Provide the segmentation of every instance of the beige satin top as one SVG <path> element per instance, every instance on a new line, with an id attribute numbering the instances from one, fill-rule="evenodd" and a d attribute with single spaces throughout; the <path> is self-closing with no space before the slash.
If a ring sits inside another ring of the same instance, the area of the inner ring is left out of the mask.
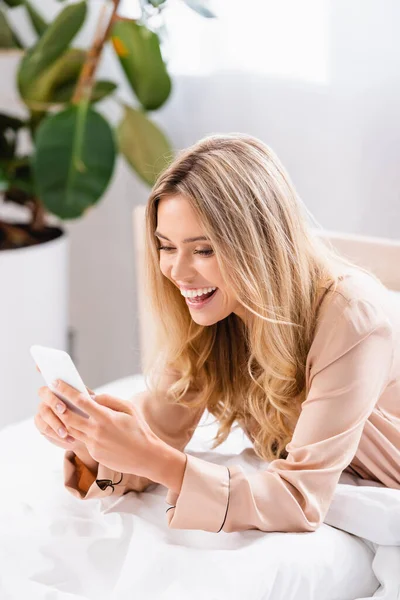
<path id="1" fill-rule="evenodd" d="M 265 531 L 298 532 L 314 531 L 323 522 L 342 471 L 349 470 L 363 478 L 382 482 L 385 486 L 400 489 L 400 300 L 370 276 L 360 271 L 348 270 L 334 293 L 327 290 L 320 307 L 315 335 L 307 357 L 306 372 L 306 388 L 309 392 L 305 400 L 290 443 L 286 447 L 288 457 L 267 463 L 265 469 L 247 474 L 241 466 L 218 465 L 188 454 L 180 493 L 167 492 L 166 522 L 169 528 L 229 532 L 253 529 Z M 135 397 L 135 405 L 139 406 L 153 431 L 170 445 L 183 451 L 191 438 L 203 412 L 176 405 L 143 394 Z M 145 490 L 153 481 L 124 473 L 121 484 L 101 490 L 95 478 L 119 481 L 122 474 L 100 464 L 95 477 L 72 451 L 66 451 L 64 459 L 65 486 L 70 493 L 82 500 Z"/>

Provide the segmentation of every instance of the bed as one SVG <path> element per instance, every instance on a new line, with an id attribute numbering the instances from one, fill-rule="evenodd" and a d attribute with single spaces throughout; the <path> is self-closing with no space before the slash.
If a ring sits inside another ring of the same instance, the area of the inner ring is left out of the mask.
<path id="1" fill-rule="evenodd" d="M 391 600 L 400 599 L 400 492 L 343 472 L 324 523 L 313 533 L 269 533 L 253 530 L 231 533 L 168 529 L 165 513 L 166 488 L 155 484 L 142 493 L 131 492 L 121 497 L 79 501 L 64 489 L 62 472 L 63 450 L 50 444 L 37 430 L 31 418 L 0 429 L 1 480 L 0 509 L 0 600 L 124 600 L 130 598 L 141 600 L 268 600 L 362 600 L 372 598 Z M 209 450 L 217 426 L 212 416 L 206 412 L 185 451 L 219 464 L 239 464 L 250 473 L 266 465 L 256 456 L 248 439 L 240 429 L 235 429 L 224 443 L 215 450 Z M 96 388 L 96 393 L 108 393 L 126 399 L 146 388 L 140 372 Z M 134 210 L 135 244 L 138 250 L 138 290 L 141 290 L 141 260 L 143 248 L 143 206 Z M 145 299 L 139 291 L 142 353 L 151 338 L 144 334 L 147 315 Z M 391 277 L 390 288 L 399 291 L 400 284 L 386 264 Z M 400 244 L 389 243 L 391 253 L 394 248 L 400 258 Z M 387 240 L 382 242 L 386 253 L 388 246 Z"/>

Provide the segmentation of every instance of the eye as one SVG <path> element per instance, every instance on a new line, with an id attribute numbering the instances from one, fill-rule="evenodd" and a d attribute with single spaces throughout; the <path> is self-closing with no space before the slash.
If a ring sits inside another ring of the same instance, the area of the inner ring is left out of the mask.
<path id="1" fill-rule="evenodd" d="M 212 249 L 207 249 L 209 250 L 199 250 L 194 252 L 203 255 L 208 256 L 214 253 Z"/>
<path id="2" fill-rule="evenodd" d="M 212 249 L 209 249 L 205 250 L 197 250 L 193 253 L 198 254 L 200 254 L 205 256 L 209 256 L 213 254 L 213 250 Z M 174 250 L 174 247 L 160 246 L 159 245 L 158 250 L 162 250 L 167 251 Z"/>

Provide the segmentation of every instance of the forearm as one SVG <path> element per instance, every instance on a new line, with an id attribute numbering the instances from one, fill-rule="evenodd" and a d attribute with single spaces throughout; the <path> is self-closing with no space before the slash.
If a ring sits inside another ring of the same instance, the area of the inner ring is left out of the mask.
<path id="1" fill-rule="evenodd" d="M 147 476 L 153 481 L 161 484 L 179 495 L 185 471 L 187 457 L 185 453 L 170 446 L 161 440 L 158 440 L 154 448 L 154 457 L 151 468 Z"/>
<path id="2" fill-rule="evenodd" d="M 150 454 L 152 457 L 148 471 L 144 477 L 155 483 L 160 483 L 169 489 L 179 494 L 181 487 L 185 470 L 187 457 L 185 453 L 169 445 L 158 437 L 152 440 Z M 98 469 L 98 462 L 94 460 L 85 448 L 80 448 L 75 451 L 75 454 L 78 458 L 90 471 L 95 477 Z"/>

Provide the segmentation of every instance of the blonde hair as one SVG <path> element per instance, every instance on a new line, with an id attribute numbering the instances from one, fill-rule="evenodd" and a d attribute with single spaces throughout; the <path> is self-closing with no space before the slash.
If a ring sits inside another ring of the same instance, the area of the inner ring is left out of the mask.
<path id="1" fill-rule="evenodd" d="M 160 373 L 171 371 L 178 375 L 166 394 L 173 402 L 194 407 L 205 407 L 218 420 L 219 428 L 212 448 L 219 446 L 228 436 L 234 422 L 252 422 L 254 451 L 266 461 L 287 456 L 286 445 L 290 441 L 305 397 L 305 364 L 314 334 L 320 293 L 323 288 L 337 289 L 341 266 L 356 267 L 312 233 L 306 219 L 307 210 L 299 198 L 281 162 L 271 149 L 258 139 L 244 134 L 209 135 L 180 153 L 156 181 L 146 207 L 146 289 L 151 302 L 156 334 L 153 354 L 143 369 L 147 385 L 153 392 L 158 389 Z M 157 205 L 161 198 L 178 194 L 184 196 L 190 203 L 211 242 L 223 280 L 251 315 L 246 324 L 234 313 L 211 326 L 202 326 L 193 321 L 178 288 L 160 272 L 158 246 L 154 234 L 157 224 Z M 184 398 L 190 388 L 199 391 L 190 402 Z"/>

